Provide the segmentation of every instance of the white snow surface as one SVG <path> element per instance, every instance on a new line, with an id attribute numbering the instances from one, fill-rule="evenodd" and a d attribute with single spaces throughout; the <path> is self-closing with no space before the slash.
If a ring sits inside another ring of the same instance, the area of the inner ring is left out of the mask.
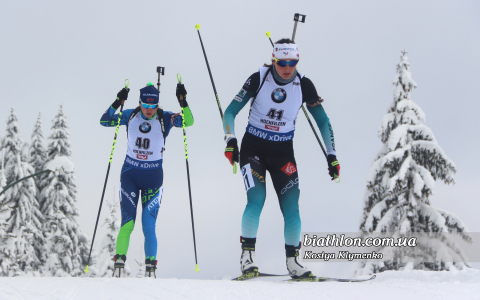
<path id="1" fill-rule="evenodd" d="M 321 283 L 294 283 L 280 282 L 280 278 L 273 280 L 256 279 L 244 282 L 234 282 L 227 279 L 221 280 L 165 279 L 127 278 L 123 279 L 109 278 L 24 277 L 0 278 L 0 299 L 103 299 L 207 299 L 290 299 L 363 299 L 382 298 L 391 300 L 410 299 L 434 300 L 449 299 L 480 299 L 480 270 L 471 269 L 464 271 L 444 271 L 440 272 L 418 271 L 390 271 L 378 274 L 376 279 L 368 282 L 354 283 L 325 282 Z"/>

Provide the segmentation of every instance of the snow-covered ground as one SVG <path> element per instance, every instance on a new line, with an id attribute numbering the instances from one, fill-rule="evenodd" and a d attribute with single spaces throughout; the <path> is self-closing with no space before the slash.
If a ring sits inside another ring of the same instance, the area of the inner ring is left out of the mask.
<path id="1" fill-rule="evenodd" d="M 54 278 L 50 277 L 34 278 L 30 277 L 0 278 L 0 300 L 14 299 L 144 299 L 243 299 L 374 299 L 379 298 L 392 300 L 401 299 L 420 299 L 424 300 L 433 299 L 480 299 L 480 270 L 472 269 L 466 271 L 448 272 L 407 271 L 399 272 L 386 272 L 378 275 L 373 281 L 360 283 L 338 283 L 334 282 L 318 283 L 289 283 L 260 279 L 244 282 L 233 282 L 227 279 L 223 280 L 160 279 L 128 278 L 124 279 L 108 278 Z"/>

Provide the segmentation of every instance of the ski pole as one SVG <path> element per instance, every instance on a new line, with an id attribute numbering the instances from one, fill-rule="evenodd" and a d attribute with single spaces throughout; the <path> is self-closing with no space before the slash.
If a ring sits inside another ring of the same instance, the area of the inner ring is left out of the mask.
<path id="1" fill-rule="evenodd" d="M 222 121 L 222 125 L 223 124 L 224 118 L 224 114 L 223 114 L 218 95 L 211 72 L 206 54 L 201 37 L 199 30 L 200 26 L 200 24 L 196 24 L 195 29 L 196 27 L 197 31 L 201 45 L 206 63 L 209 74 L 214 92 L 219 110 Z M 233 173 L 236 174 L 237 168 L 236 164 L 234 161 L 233 168 Z"/>
<path id="2" fill-rule="evenodd" d="M 97 228 L 100 215 L 103 201 L 106 187 L 107 183 L 112 160 L 115 146 L 118 132 L 122 115 L 123 108 L 124 104 L 124 101 L 122 101 L 118 118 L 117 123 L 116 129 L 114 137 L 113 144 L 110 157 L 108 166 L 105 180 L 102 194 L 100 203 L 97 217 L 93 236 L 86 267 L 87 268 L 83 271 L 86 273 L 88 272 L 88 269 L 94 242 Z M 129 84 L 129 80 L 127 78 L 125 81 L 125 88 L 128 88 Z"/>
<path id="3" fill-rule="evenodd" d="M 192 201 L 191 188 L 189 170 L 187 143 L 185 124 L 184 109 L 183 107 L 182 107 L 181 106 L 182 118 L 183 131 L 184 143 L 185 150 L 186 166 L 187 171 L 188 187 L 190 203 L 191 219 L 192 225 L 193 241 L 195 257 L 196 268 L 196 272 L 198 272 L 199 271 L 197 259 L 196 243 L 195 232 L 194 224 L 193 209 Z M 182 80 L 180 73 L 177 74 L 177 79 L 180 84 L 181 84 Z M 183 100 L 183 96 L 181 95 L 180 94 L 181 100 Z"/>

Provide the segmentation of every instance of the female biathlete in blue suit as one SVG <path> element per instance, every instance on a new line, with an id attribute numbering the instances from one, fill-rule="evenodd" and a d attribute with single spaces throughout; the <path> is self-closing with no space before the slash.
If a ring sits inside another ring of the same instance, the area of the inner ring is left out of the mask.
<path id="1" fill-rule="evenodd" d="M 320 130 L 327 149 L 329 172 L 332 180 L 339 176 L 340 167 L 336 157 L 333 131 L 328 118 L 321 104 L 323 100 L 319 96 L 311 80 L 297 72 L 296 68 L 299 58 L 297 47 L 290 39 L 283 39 L 276 42 L 273 49 L 272 65 L 266 65 L 250 76 L 225 112 L 224 123 L 225 139 L 227 143 L 225 154 L 231 164 L 238 161 L 239 152 L 234 129 L 234 120 L 239 111 L 250 101 L 249 123 L 242 141 L 240 156 L 240 164 L 247 194 L 247 203 L 242 220 L 242 243 L 241 272 L 253 277 L 259 271 L 255 259 L 255 245 L 260 216 L 266 196 L 265 178 L 267 170 L 270 173 L 284 219 L 284 232 L 287 268 L 292 278 L 307 278 L 313 276 L 310 270 L 302 266 L 298 260 L 300 245 L 301 223 L 299 212 L 300 185 L 294 153 L 292 140 L 294 135 L 296 118 L 301 105 L 305 102 Z"/>
<path id="2" fill-rule="evenodd" d="M 159 99 L 159 91 L 150 83 L 144 88 L 140 89 L 140 99 L 138 108 L 123 110 L 119 124 L 127 126 L 128 145 L 126 157 L 121 172 L 120 192 L 122 221 L 117 240 L 116 248 L 114 277 L 125 277 L 124 266 L 130 238 L 135 223 L 138 200 L 141 192 L 142 216 L 142 227 L 145 238 L 146 272 L 145 277 L 155 277 L 157 250 L 157 240 L 155 230 L 156 220 L 163 192 L 163 171 L 162 164 L 165 141 L 172 127 L 182 127 L 182 114 L 164 111 L 158 107 Z M 115 112 L 121 104 L 128 96 L 129 89 L 124 88 L 117 94 L 117 98 L 102 116 L 100 121 L 101 125 L 108 127 L 117 126 L 118 116 Z M 186 91 L 183 84 L 178 84 L 176 94 L 182 108 L 184 108 L 185 126 L 191 126 L 194 122 L 193 117 L 186 101 Z"/>

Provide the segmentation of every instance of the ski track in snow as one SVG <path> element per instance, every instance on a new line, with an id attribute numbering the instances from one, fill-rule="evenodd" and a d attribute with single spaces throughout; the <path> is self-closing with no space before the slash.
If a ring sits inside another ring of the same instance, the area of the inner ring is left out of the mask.
<path id="1" fill-rule="evenodd" d="M 228 280 L 161 279 L 131 278 L 120 279 L 112 278 L 78 278 L 30 277 L 0 278 L 0 299 L 4 300 L 17 299 L 118 299 L 205 299 L 213 300 L 234 299 L 246 300 L 251 299 L 370 299 L 375 296 L 391 300 L 404 299 L 440 300 L 445 299 L 480 299 L 480 270 L 471 269 L 465 271 L 443 272 L 410 271 L 394 272 L 388 272 L 377 274 L 377 278 L 369 282 L 355 283 L 326 282 L 320 283 L 300 283 L 282 282 L 283 277 L 272 279 L 259 279 L 242 282 L 235 282 Z"/>

